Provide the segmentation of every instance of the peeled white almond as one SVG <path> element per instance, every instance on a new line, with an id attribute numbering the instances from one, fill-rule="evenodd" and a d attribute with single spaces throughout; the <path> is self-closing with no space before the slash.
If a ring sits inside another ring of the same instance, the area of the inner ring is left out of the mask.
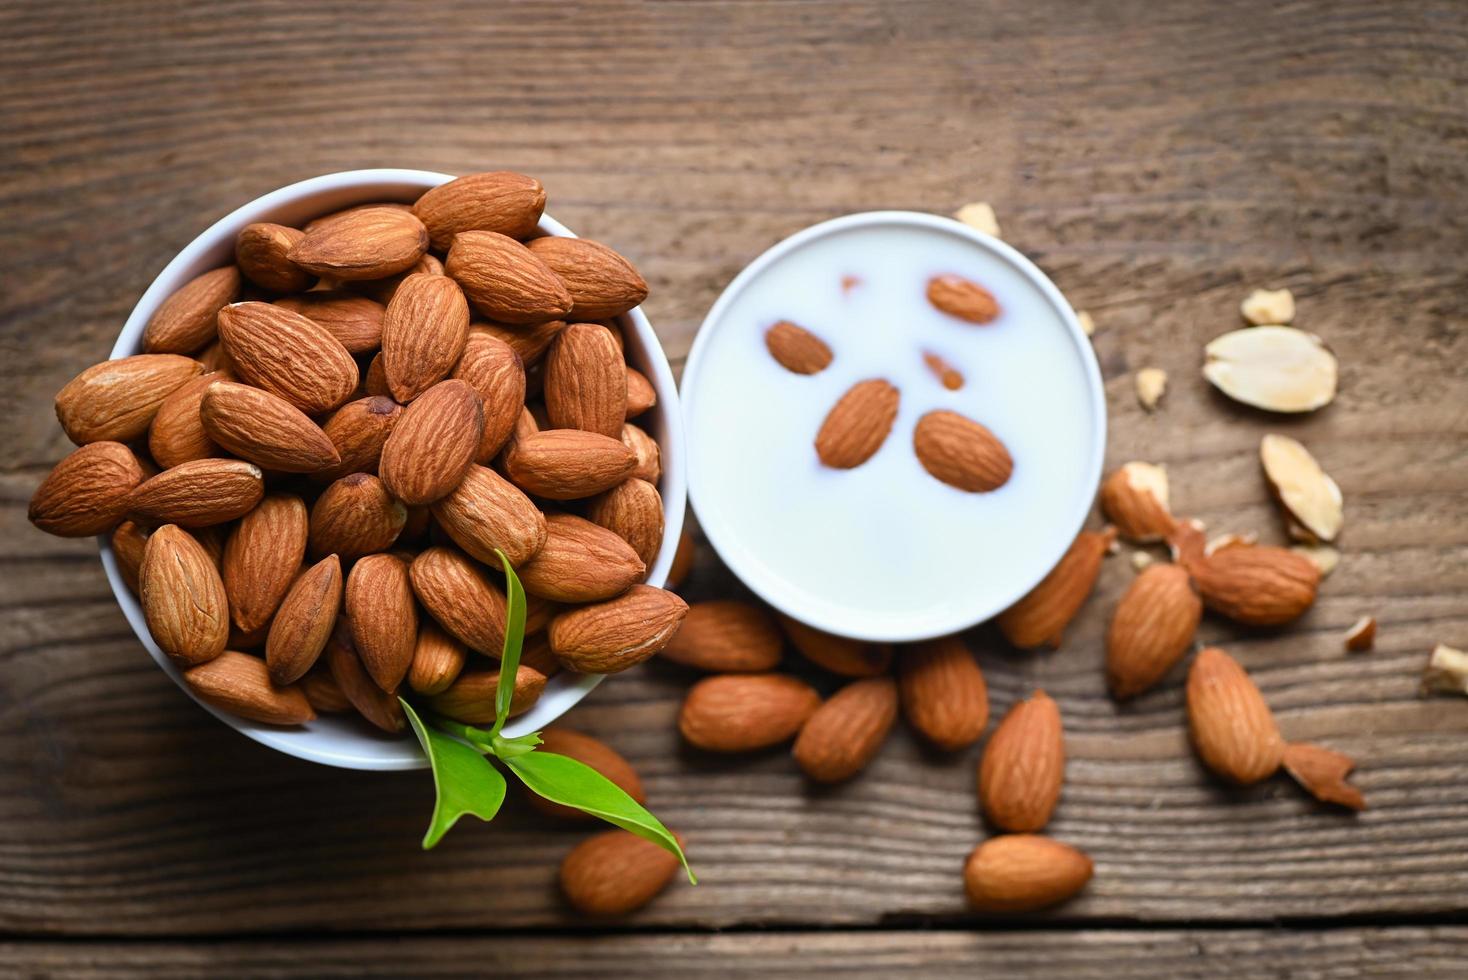
<path id="1" fill-rule="evenodd" d="M 989 203 L 980 201 L 964 205 L 955 214 L 956 219 L 984 233 L 997 238 L 1001 237 L 1001 232 L 994 209 Z"/>
<path id="2" fill-rule="evenodd" d="M 1256 325 L 1284 325 L 1292 323 L 1295 313 L 1295 301 L 1290 289 L 1271 290 L 1255 289 L 1241 304 L 1241 314 L 1247 322 Z"/>
<path id="3" fill-rule="evenodd" d="M 1282 326 L 1259 326 L 1232 331 L 1214 339 L 1205 349 L 1204 377 L 1226 394 L 1239 402 L 1270 411 L 1288 413 L 1312 411 L 1326 405 L 1334 398 L 1337 382 L 1337 360 L 1317 336 L 1294 328 Z"/>
<path id="4" fill-rule="evenodd" d="M 1290 550 L 1307 558 L 1319 568 L 1322 578 L 1327 577 L 1337 568 L 1340 558 L 1339 552 L 1334 548 L 1328 545 L 1295 545 Z"/>
<path id="5" fill-rule="evenodd" d="M 1148 412 L 1154 410 L 1165 392 L 1167 383 L 1167 373 L 1159 368 L 1150 367 L 1139 370 L 1135 379 L 1136 392 L 1140 403 Z"/>
<path id="6" fill-rule="evenodd" d="M 1303 444 L 1286 436 L 1270 434 L 1263 437 L 1260 447 L 1260 457 L 1265 476 L 1275 496 L 1289 519 L 1311 539 L 1318 542 L 1331 542 L 1339 534 L 1343 521 L 1343 498 L 1338 485 L 1323 470 Z"/>

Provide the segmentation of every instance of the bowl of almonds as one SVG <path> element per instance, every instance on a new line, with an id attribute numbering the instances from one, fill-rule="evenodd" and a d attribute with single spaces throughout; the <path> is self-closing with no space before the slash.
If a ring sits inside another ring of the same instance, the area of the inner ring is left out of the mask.
<path id="1" fill-rule="evenodd" d="M 296 757 L 351 769 L 411 769 L 426 763 L 406 724 L 399 694 L 469 726 L 493 719 L 507 611 L 501 554 L 517 573 L 526 593 L 524 643 L 506 736 L 537 730 L 557 718 L 601 680 L 658 652 L 687 607 L 664 589 L 684 515 L 683 445 L 676 385 L 641 304 L 648 288 L 633 266 L 610 247 L 578 237 L 545 214 L 545 188 L 533 177 L 501 171 L 460 177 L 413 170 L 363 170 L 321 176 L 268 193 L 221 219 L 182 250 L 149 287 L 124 326 L 109 360 L 81 371 L 56 397 L 57 418 L 77 449 L 57 465 L 35 493 L 28 516 L 41 530 L 64 536 L 100 536 L 103 563 L 123 612 L 156 662 L 206 709 L 251 738 Z"/>

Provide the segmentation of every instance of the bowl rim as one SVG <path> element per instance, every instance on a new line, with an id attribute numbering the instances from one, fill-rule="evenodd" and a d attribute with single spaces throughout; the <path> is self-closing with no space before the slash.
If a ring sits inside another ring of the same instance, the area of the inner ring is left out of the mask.
<path id="1" fill-rule="evenodd" d="M 248 224 L 269 219 L 291 205 L 334 192 L 360 195 L 360 200 L 339 205 L 343 207 L 425 191 L 454 179 L 455 175 L 417 169 L 375 168 L 328 173 L 277 188 L 244 204 L 218 219 L 181 249 L 154 278 L 130 312 L 109 355 L 109 360 L 140 353 L 144 327 L 160 304 L 189 279 L 205 270 L 201 263 Z M 157 664 L 185 694 L 218 719 L 254 741 L 296 758 L 343 769 L 386 771 L 421 769 L 428 765 L 415 739 L 405 732 L 396 736 L 364 730 L 382 750 L 344 751 L 321 744 L 324 733 L 305 728 L 270 726 L 244 720 L 199 699 L 183 680 L 179 670 L 153 640 L 147 628 L 139 600 L 129 590 L 121 574 L 108 533 L 97 536 L 104 570 L 117 602 L 134 633 Z M 664 510 L 664 532 L 658 555 L 648 572 L 646 584 L 663 585 L 667 579 L 685 518 L 686 484 L 683 425 L 676 384 L 664 350 L 640 305 L 618 319 L 640 359 L 636 366 L 649 377 L 658 398 L 652 412 L 658 421 L 662 474 L 659 488 Z M 545 728 L 586 696 L 606 675 L 561 674 L 551 680 L 569 679 L 555 689 L 554 710 L 539 711 L 546 701 L 506 726 L 506 735 L 514 736 Z M 540 232 L 559 237 L 579 237 L 546 213 L 539 221 Z"/>
<path id="2" fill-rule="evenodd" d="M 744 561 L 740 550 L 730 546 L 739 532 L 707 507 L 699 508 L 703 482 L 692 465 L 687 475 L 689 499 L 703 534 L 731 571 L 760 598 L 786 615 L 828 633 L 874 643 L 915 642 L 958 633 L 987 621 L 1031 591 L 1060 559 L 1090 515 L 1104 464 L 1107 430 L 1107 412 L 1104 383 L 1093 347 L 1061 290 L 1030 259 L 1004 241 L 951 218 L 928 213 L 897 210 L 879 210 L 844 215 L 813 224 L 775 243 L 745 266 L 724 289 L 700 325 L 683 366 L 685 428 L 689 428 L 699 394 L 697 383 L 713 335 L 729 307 L 755 277 L 790 253 L 816 239 L 855 228 L 879 226 L 920 227 L 957 235 L 994 254 L 1034 286 L 1060 317 L 1081 360 L 1092 417 L 1090 447 L 1081 488 L 1090 488 L 1083 497 L 1078 491 L 1075 505 L 1066 520 L 1071 530 L 1052 560 L 1031 580 L 1016 583 L 997 608 L 981 608 L 944 618 L 930 616 L 907 623 L 907 628 L 879 629 L 839 622 L 801 605 L 760 569 Z"/>

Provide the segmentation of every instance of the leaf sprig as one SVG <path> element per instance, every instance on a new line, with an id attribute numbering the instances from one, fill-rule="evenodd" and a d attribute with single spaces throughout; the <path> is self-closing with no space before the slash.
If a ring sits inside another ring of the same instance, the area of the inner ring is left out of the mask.
<path id="1" fill-rule="evenodd" d="M 496 716 L 493 727 L 485 730 L 430 713 L 426 721 L 404 698 L 399 700 L 432 768 L 436 792 L 435 807 L 421 846 L 432 849 L 463 815 L 469 814 L 488 822 L 497 814 L 506 794 L 507 779 L 487 758 L 494 757 L 532 792 L 553 802 L 576 808 L 664 847 L 679 859 L 692 884 L 697 881 L 675 836 L 653 815 L 610 780 L 583 763 L 566 756 L 537 750 L 541 742 L 539 731 L 511 738 L 501 734 L 509 714 L 522 649 L 526 611 L 524 589 L 504 553 L 496 550 L 506 577 L 507 611 L 504 643 L 495 698 Z"/>

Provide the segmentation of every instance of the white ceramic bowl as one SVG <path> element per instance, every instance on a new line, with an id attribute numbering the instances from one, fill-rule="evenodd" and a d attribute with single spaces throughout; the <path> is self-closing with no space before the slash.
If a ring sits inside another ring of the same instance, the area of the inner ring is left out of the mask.
<path id="1" fill-rule="evenodd" d="M 110 355 L 114 358 L 140 353 L 144 327 L 161 302 L 194 276 L 232 260 L 236 233 L 248 223 L 268 221 L 297 226 L 311 218 L 360 203 L 379 201 L 412 202 L 426 190 L 453 179 L 452 175 L 418 170 L 374 169 L 328 174 L 275 190 L 235 210 L 194 239 L 158 275 L 131 313 Z M 657 393 L 657 406 L 638 422 L 658 440 L 661 448 L 662 477 L 659 489 L 664 503 L 665 531 L 661 549 L 646 578 L 653 585 L 665 583 L 682 526 L 685 506 L 684 447 L 678 395 L 669 365 L 649 321 L 639 307 L 620 318 L 630 362 L 649 378 Z M 302 728 L 286 729 L 244 720 L 199 701 L 201 705 L 225 723 L 258 742 L 295 757 L 337 767 L 370 770 L 422 769 L 426 763 L 412 734 L 392 737 L 351 716 L 324 716 Z M 509 723 L 505 732 L 512 736 L 541 729 L 565 713 L 602 680 L 602 676 L 562 673 L 551 679 L 535 708 Z M 117 601 L 137 636 L 160 667 L 192 698 L 177 669 L 149 636 L 140 604 L 123 582 L 107 535 L 99 538 L 104 567 Z M 576 237 L 547 214 L 540 219 L 540 230 L 549 235 Z"/>
<path id="2" fill-rule="evenodd" d="M 690 498 L 703 531 L 730 569 L 768 603 L 799 620 L 832 633 L 877 642 L 905 642 L 958 632 L 996 615 L 1031 589 L 1068 549 L 1092 505 L 1104 457 L 1106 411 L 1101 377 L 1092 348 L 1062 294 L 1034 264 L 1005 243 L 947 218 L 908 212 L 876 212 L 842 217 L 801 231 L 756 258 L 726 289 L 703 322 L 682 374 Z M 1008 447 L 1016 465 L 1009 482 L 992 493 L 971 494 L 942 484 L 923 470 L 912 447 L 917 418 L 936 408 L 956 410 L 990 427 Z M 856 381 L 885 377 L 902 392 L 896 423 L 880 449 L 858 468 L 838 471 L 819 465 L 812 442 L 828 410 Z M 957 272 L 985 285 L 999 301 L 1002 314 L 989 325 L 975 326 L 935 310 L 923 295 L 930 276 Z M 782 369 L 763 345 L 767 327 L 787 318 L 824 338 L 836 354 L 830 366 L 812 376 Z M 926 351 L 938 353 L 967 377 L 959 390 L 946 390 L 922 360 Z"/>

